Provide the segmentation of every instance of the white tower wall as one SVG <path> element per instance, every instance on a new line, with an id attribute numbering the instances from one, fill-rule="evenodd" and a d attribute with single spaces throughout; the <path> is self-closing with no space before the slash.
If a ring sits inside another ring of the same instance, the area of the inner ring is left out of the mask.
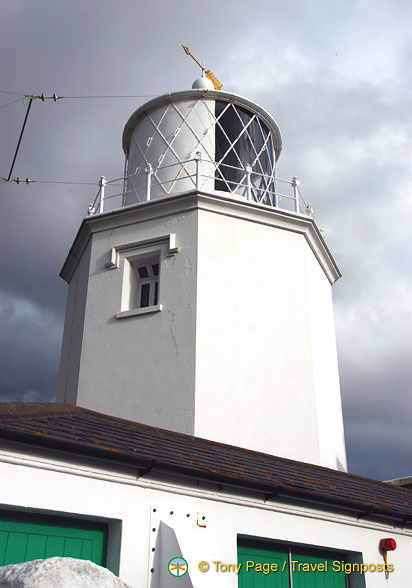
<path id="1" fill-rule="evenodd" d="M 315 391 L 311 352 L 309 313 L 307 301 L 307 271 L 305 267 L 304 250 L 307 245 L 303 236 L 232 217 L 203 213 L 199 220 L 199 271 L 198 280 L 196 430 L 197 435 L 291 458 L 319 463 L 319 446 Z M 202 418 L 208 412 L 209 418 Z"/>
<path id="2" fill-rule="evenodd" d="M 199 216 L 198 280 L 197 293 L 195 435 L 294 459 L 307 461 L 346 470 L 346 462 L 330 281 L 315 256 L 303 232 L 299 235 L 286 225 L 284 231 L 274 226 L 279 219 L 237 212 L 229 209 L 226 214 L 202 211 Z"/>
<path id="3" fill-rule="evenodd" d="M 196 306 L 197 212 L 180 206 L 178 201 L 171 209 L 171 201 L 165 201 L 160 209 L 155 202 L 146 204 L 147 210 L 141 215 L 119 214 L 85 219 L 81 232 L 85 241 L 91 233 L 90 254 L 81 266 L 88 266 L 88 274 L 82 283 L 88 283 L 87 298 L 83 297 L 74 310 L 74 319 L 66 322 L 63 340 L 62 358 L 57 399 L 109 414 L 168 429 L 193 434 Z M 125 270 L 128 257 L 137 255 L 149 257 L 160 255 L 160 301 L 168 302 L 155 311 L 129 316 L 122 306 Z M 79 285 L 77 278 L 78 270 L 69 278 L 77 257 L 82 258 L 83 239 L 79 239 L 73 257 L 69 256 L 63 271 L 69 281 L 69 301 L 75 298 Z M 181 254 L 169 256 L 169 236 L 177 233 Z M 117 267 L 108 267 L 114 247 L 119 253 Z M 74 331 L 74 325 L 84 324 L 84 329 Z M 80 364 L 75 360 L 81 356 Z"/>
<path id="4" fill-rule="evenodd" d="M 66 323 L 62 357 L 67 357 L 67 349 L 72 349 L 71 360 L 62 361 L 59 400 L 152 425 L 334 468 L 346 468 L 336 355 L 333 339 L 333 316 L 331 304 L 331 283 L 337 276 L 336 269 L 313 220 L 266 207 L 194 191 L 187 194 L 140 204 L 134 207 L 100 215 L 85 220 L 74 248 L 62 273 L 70 281 L 69 300 L 73 300 L 78 286 L 75 267 L 84 247 L 85 263 L 89 267 L 87 298 L 79 302 L 73 319 Z M 151 309 L 123 309 L 122 300 L 128 259 L 160 256 L 160 293 L 158 306 Z M 81 340 L 72 331 L 72 326 L 84 320 Z M 89 262 L 87 242 L 91 243 Z"/>
<path id="5" fill-rule="evenodd" d="M 80 369 L 82 358 L 82 348 L 85 320 L 87 297 L 89 285 L 90 267 L 91 247 L 92 243 L 88 241 L 85 245 L 78 262 L 73 269 L 70 279 L 68 294 L 67 298 L 63 340 L 61 353 L 59 375 L 57 398 L 59 398 L 59 391 L 64 390 L 64 394 L 65 402 L 76 404 L 78 386 Z"/>

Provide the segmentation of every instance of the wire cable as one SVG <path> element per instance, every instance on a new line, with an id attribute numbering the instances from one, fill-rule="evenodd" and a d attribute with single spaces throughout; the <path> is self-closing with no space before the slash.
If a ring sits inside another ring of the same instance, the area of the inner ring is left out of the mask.
<path id="1" fill-rule="evenodd" d="M 85 182 L 65 181 L 59 181 L 39 180 L 32 180 L 33 183 L 52 184 L 56 184 L 77 185 L 91 185 L 98 186 L 100 182 Z M 110 184 L 113 185 L 118 186 L 122 186 L 122 184 Z"/>
<path id="2" fill-rule="evenodd" d="M 16 95 L 24 97 L 26 96 L 26 94 L 16 93 L 16 92 L 0 90 L 0 93 L 2 93 Z"/>
<path id="3" fill-rule="evenodd" d="M 4 177 L 2 178 L 5 182 L 22 184 L 24 183 L 29 184 L 33 183 L 46 184 L 53 184 L 76 185 L 87 185 L 98 186 L 100 182 L 84 182 L 68 181 L 46 180 L 32 180 L 29 178 L 22 178 L 20 177 L 12 179 L 8 179 Z M 116 184 L 112 183 L 111 185 L 120 187 L 124 184 Z"/>
<path id="4" fill-rule="evenodd" d="M 18 98 L 15 100 L 4 105 L 0 106 L 0 110 L 1 109 L 16 103 L 20 101 L 23 101 L 25 97 L 24 96 L 19 98 Z"/>
<path id="5" fill-rule="evenodd" d="M 105 99 L 110 98 L 145 98 L 154 97 L 158 95 L 156 94 L 153 94 L 149 95 L 97 95 L 69 96 L 60 96 L 60 98 L 71 99 L 96 99 L 101 98 Z"/>
<path id="6" fill-rule="evenodd" d="M 110 98 L 146 98 L 155 97 L 159 94 L 152 94 L 148 95 L 89 95 L 67 96 L 58 96 L 59 99 L 65 98 L 68 99 L 97 99 L 101 98 L 105 99 Z M 28 98 L 32 97 L 33 98 L 41 98 L 41 96 L 30 94 L 25 94 L 8 91 L 0 90 L 0 93 L 5 93 Z"/>
<path id="7" fill-rule="evenodd" d="M 21 131 L 15 152 L 9 173 L 6 182 L 12 182 L 11 178 L 14 167 L 19 150 L 26 125 L 32 104 L 35 99 L 40 99 L 44 102 L 47 99 L 53 99 L 55 103 L 58 100 L 63 98 L 70 99 L 92 99 L 101 98 L 105 99 L 110 98 L 147 98 L 156 96 L 155 94 L 151 95 L 94 95 L 72 96 L 57 96 L 55 93 L 51 96 L 46 96 L 43 94 L 39 95 L 35 94 L 21 94 L 9 91 L 0 90 L 1 93 L 12 94 L 19 96 L 23 98 L 28 98 L 29 102 L 28 106 Z M 0 109 L 10 105 L 22 99 L 21 98 L 0 107 Z"/>
<path id="8" fill-rule="evenodd" d="M 84 182 L 64 181 L 57 181 L 37 180 L 32 180 L 33 183 L 50 184 L 56 184 L 77 185 L 92 185 L 97 186 L 99 182 Z"/>

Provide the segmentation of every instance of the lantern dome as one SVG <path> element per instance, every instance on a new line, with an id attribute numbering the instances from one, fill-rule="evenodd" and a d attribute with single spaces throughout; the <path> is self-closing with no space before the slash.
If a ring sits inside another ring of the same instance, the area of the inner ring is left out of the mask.
<path id="1" fill-rule="evenodd" d="M 209 89 L 213 90 L 214 88 L 213 82 L 208 78 L 206 76 L 202 75 L 201 77 L 196 79 L 193 83 L 192 85 L 192 89 Z"/>

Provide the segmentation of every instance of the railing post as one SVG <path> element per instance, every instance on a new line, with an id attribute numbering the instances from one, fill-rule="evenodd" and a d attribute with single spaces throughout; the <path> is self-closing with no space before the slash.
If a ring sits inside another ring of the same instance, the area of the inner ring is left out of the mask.
<path id="1" fill-rule="evenodd" d="M 124 167 L 123 184 L 123 191 L 122 202 L 122 206 L 125 206 L 126 204 L 126 191 L 128 171 L 128 159 L 126 156 L 125 161 Z"/>
<path id="2" fill-rule="evenodd" d="M 201 156 L 201 152 L 197 152 L 195 153 L 196 169 L 196 190 L 199 190 L 200 186 L 200 166 Z"/>
<path id="3" fill-rule="evenodd" d="M 277 192 L 278 188 L 276 172 L 277 172 L 277 164 L 275 163 L 274 171 L 273 176 L 273 186 L 274 192 L 272 201 L 274 207 L 278 207 L 278 194 Z"/>
<path id="4" fill-rule="evenodd" d="M 247 184 L 247 200 L 250 201 L 251 199 L 251 179 L 252 167 L 250 164 L 246 164 Z"/>
<path id="5" fill-rule="evenodd" d="M 99 213 L 102 213 L 104 210 L 104 208 L 105 186 L 107 185 L 107 181 L 105 176 L 101 176 L 99 183 L 100 191 Z"/>
<path id="6" fill-rule="evenodd" d="M 278 199 L 277 188 L 276 179 L 273 184 L 274 190 L 272 199 L 273 205 L 274 207 L 278 207 Z"/>
<path id="7" fill-rule="evenodd" d="M 146 199 L 148 202 L 151 198 L 151 183 L 153 171 L 152 165 L 149 163 L 146 168 L 145 171 L 147 175 L 147 186 Z"/>
<path id="8" fill-rule="evenodd" d="M 300 183 L 297 177 L 293 177 L 292 180 L 291 184 L 293 188 L 294 192 L 295 206 L 295 210 L 298 214 L 300 212 L 299 203 L 299 189 Z"/>

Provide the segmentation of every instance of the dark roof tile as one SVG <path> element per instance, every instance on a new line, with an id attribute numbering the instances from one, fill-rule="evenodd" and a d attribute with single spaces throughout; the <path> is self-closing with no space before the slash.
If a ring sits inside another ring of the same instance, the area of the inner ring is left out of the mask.
<path id="1" fill-rule="evenodd" d="M 264 492 L 269 496 L 280 496 L 284 499 L 308 500 L 325 504 L 332 508 L 349 508 L 363 516 L 367 512 L 411 524 L 412 518 L 412 493 L 408 490 L 377 481 L 310 464 L 299 462 L 161 429 L 105 415 L 68 404 L 34 403 L 0 403 L 0 437 L 34 443 L 49 447 L 69 448 L 79 454 L 105 455 L 108 459 L 136 464 L 138 467 L 151 464 L 157 469 L 177 472 L 194 478 L 204 477 L 222 483 Z"/>

